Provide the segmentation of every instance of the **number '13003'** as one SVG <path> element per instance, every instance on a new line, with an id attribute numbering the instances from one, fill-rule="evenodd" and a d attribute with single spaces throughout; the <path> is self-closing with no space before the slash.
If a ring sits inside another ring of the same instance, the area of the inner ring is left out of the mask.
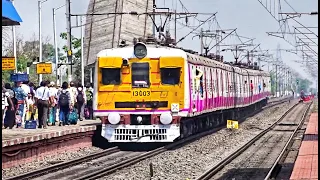
<path id="1" fill-rule="evenodd" d="M 150 96 L 150 91 L 133 91 L 132 94 L 133 92 L 133 96 Z"/>

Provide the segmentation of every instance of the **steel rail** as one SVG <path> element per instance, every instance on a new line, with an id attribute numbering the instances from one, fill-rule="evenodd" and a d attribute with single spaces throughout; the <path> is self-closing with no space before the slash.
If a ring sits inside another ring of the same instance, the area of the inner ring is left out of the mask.
<path id="1" fill-rule="evenodd" d="M 94 159 L 115 153 L 115 152 L 119 152 L 121 150 L 117 147 L 112 147 L 114 148 L 110 148 L 103 151 L 88 155 L 89 156 L 82 157 L 68 161 L 60 163 L 50 166 L 39 169 L 29 172 L 16 176 L 7 178 L 4 180 L 19 180 L 30 179 L 55 171 L 62 169 L 79 164 Z"/>
<path id="2" fill-rule="evenodd" d="M 212 167 L 197 178 L 197 180 L 208 180 L 210 179 L 228 164 L 237 157 L 241 154 L 248 148 L 263 136 L 267 133 L 269 132 L 281 121 L 292 111 L 301 103 L 296 103 L 296 104 L 286 111 L 279 119 L 266 129 L 264 130 L 252 139 L 247 143 L 235 151 L 227 157 L 219 162 L 218 164 Z"/>
<path id="3" fill-rule="evenodd" d="M 166 146 L 161 147 L 156 149 L 137 156 L 131 158 L 116 164 L 107 167 L 100 170 L 79 178 L 75 180 L 87 180 L 99 178 L 109 174 L 115 171 L 134 164 L 140 161 L 159 154 L 194 140 L 198 139 L 202 137 L 213 133 L 224 128 L 224 127 L 217 127 L 210 130 L 185 138 Z M 101 157 L 107 155 L 120 151 L 119 147 L 113 147 L 97 153 L 65 162 L 60 163 L 50 166 L 39 169 L 29 172 L 16 176 L 7 178 L 4 180 L 19 180 L 30 179 L 59 170 L 60 169 L 64 169 L 70 167 L 74 165 L 80 164 L 89 160 L 96 159 Z M 251 113 L 245 117 L 240 119 L 245 119 L 253 115 L 258 113 L 263 110 L 270 108 L 288 101 L 292 98 L 290 97 L 268 103 L 267 105 L 260 110 Z"/>
<path id="4" fill-rule="evenodd" d="M 181 145 L 210 134 L 211 134 L 225 127 L 218 127 L 211 130 L 188 137 L 177 142 L 171 144 L 167 146 L 159 148 L 143 154 L 136 157 L 131 158 L 124 161 L 116 164 L 112 166 L 107 167 L 100 170 L 79 178 L 73 180 L 93 180 L 110 174 L 118 170 L 129 166 L 137 163 L 150 157 L 157 155 L 166 151 L 169 149 L 172 149 Z M 270 105 L 265 107 L 264 109 L 270 108 L 285 102 L 291 99 L 291 97 L 287 98 L 285 98 L 278 101 L 273 101 Z M 254 112 L 245 117 L 241 118 L 243 119 L 247 118 L 247 117 L 257 113 L 260 111 Z"/>
<path id="5" fill-rule="evenodd" d="M 264 180 L 269 180 L 274 174 L 274 172 L 279 168 L 275 168 L 278 167 L 280 161 L 284 156 L 284 155 L 288 150 L 288 146 L 292 143 L 294 138 L 296 134 L 303 124 L 308 113 L 311 107 L 312 103 L 310 103 L 304 112 L 302 117 L 299 123 L 299 124 L 294 131 L 290 137 L 288 141 L 282 150 L 280 154 L 269 171 Z"/>

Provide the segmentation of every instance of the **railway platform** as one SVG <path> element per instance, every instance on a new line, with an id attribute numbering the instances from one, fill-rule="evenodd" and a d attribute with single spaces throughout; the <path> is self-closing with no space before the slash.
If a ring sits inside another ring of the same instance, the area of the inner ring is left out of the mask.
<path id="1" fill-rule="evenodd" d="M 298 156 L 295 162 L 293 170 L 291 175 L 290 180 L 302 180 L 306 179 L 310 180 L 314 180 L 318 179 L 318 113 L 312 113 L 309 120 L 299 151 Z"/>
<path id="2" fill-rule="evenodd" d="M 50 154 L 68 150 L 73 149 L 78 149 L 82 147 L 88 147 L 92 146 L 92 137 L 97 129 L 97 125 L 101 124 L 101 120 L 85 120 L 83 121 L 79 121 L 77 125 L 61 126 L 50 126 L 46 129 L 25 129 L 21 128 L 5 129 L 2 130 L 2 168 L 12 167 L 20 163 L 26 163 L 43 157 Z"/>

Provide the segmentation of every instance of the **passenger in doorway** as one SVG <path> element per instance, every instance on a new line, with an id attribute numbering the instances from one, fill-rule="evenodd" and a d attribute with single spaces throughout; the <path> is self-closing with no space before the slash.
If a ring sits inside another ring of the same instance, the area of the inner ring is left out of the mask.
<path id="1" fill-rule="evenodd" d="M 69 125 L 68 116 L 69 113 L 72 108 L 71 103 L 71 95 L 69 91 L 68 90 L 68 84 L 67 82 L 63 82 L 61 91 L 58 92 L 58 103 L 59 113 L 59 117 L 60 123 L 59 121 L 59 126 L 63 125 Z"/>
<path id="2" fill-rule="evenodd" d="M 35 99 L 36 97 L 36 102 L 38 110 L 38 122 L 39 120 L 38 128 L 42 128 L 42 126 L 45 130 L 47 127 L 48 112 L 50 104 L 52 103 L 50 99 L 50 91 L 48 87 L 48 82 L 46 81 L 42 81 L 40 85 L 41 87 L 36 90 Z"/>
<path id="3" fill-rule="evenodd" d="M 253 83 L 251 79 L 250 84 L 251 95 L 253 95 L 253 90 L 254 86 L 253 88 Z"/>

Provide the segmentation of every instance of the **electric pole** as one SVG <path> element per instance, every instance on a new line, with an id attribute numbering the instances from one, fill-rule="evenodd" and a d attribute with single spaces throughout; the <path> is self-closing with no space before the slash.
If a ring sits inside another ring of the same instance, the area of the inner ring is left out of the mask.
<path id="1" fill-rule="evenodd" d="M 200 33 L 200 45 L 201 51 L 200 49 L 200 54 L 203 54 L 203 48 L 204 50 L 203 41 L 203 28 L 201 28 Z"/>
<path id="2" fill-rule="evenodd" d="M 71 82 L 72 80 L 72 51 L 71 34 L 71 13 L 70 0 L 66 0 L 66 13 L 67 37 L 67 49 L 68 47 L 67 56 L 67 63 L 69 64 L 68 67 L 68 81 Z"/>

